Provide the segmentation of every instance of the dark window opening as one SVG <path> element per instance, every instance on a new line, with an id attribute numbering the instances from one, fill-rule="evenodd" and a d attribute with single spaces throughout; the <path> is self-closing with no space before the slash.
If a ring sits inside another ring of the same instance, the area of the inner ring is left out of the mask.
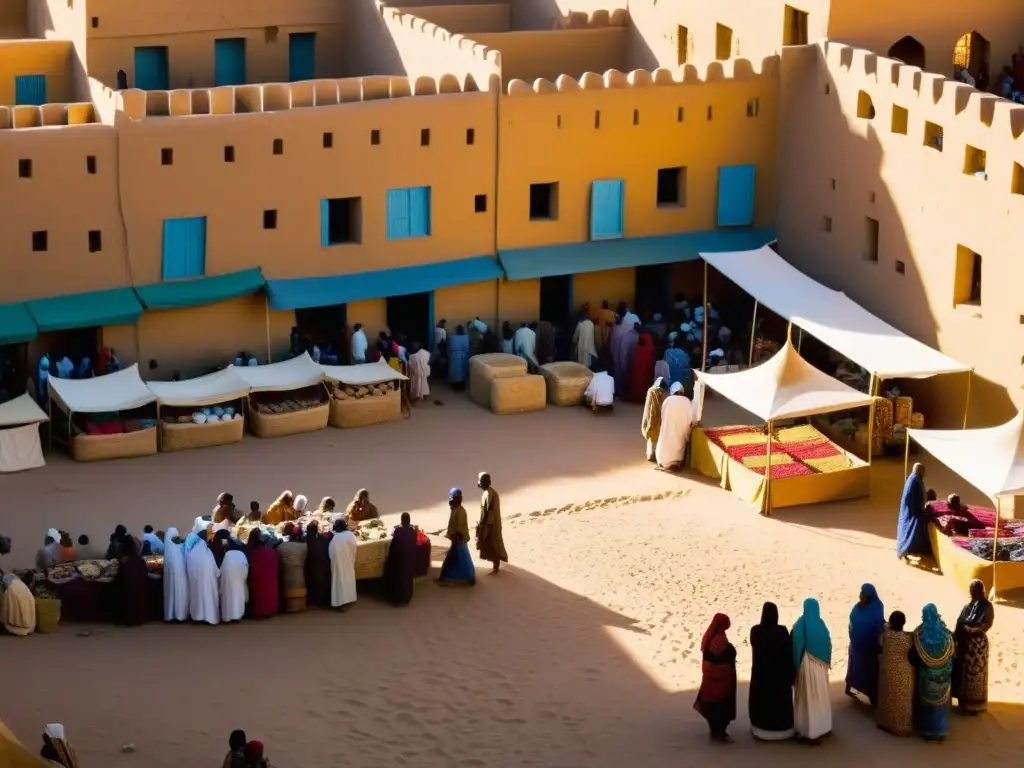
<path id="1" fill-rule="evenodd" d="M 327 213 L 328 217 L 327 228 L 327 239 L 328 245 L 336 245 L 360 242 L 361 208 L 361 198 L 342 198 L 328 200 Z"/>
<path id="2" fill-rule="evenodd" d="M 273 140 L 273 155 L 283 155 L 283 139 L 278 138 Z"/>
<path id="3" fill-rule="evenodd" d="M 637 127 L 640 123 L 640 114 L 638 109 L 633 109 L 633 125 Z"/>
<path id="4" fill-rule="evenodd" d="M 32 248 L 33 252 L 44 252 L 48 250 L 48 235 L 47 231 L 34 231 L 32 234 Z"/>
<path id="5" fill-rule="evenodd" d="M 324 132 L 322 138 L 322 145 L 324 149 L 329 149 L 333 147 L 333 133 L 329 132 Z"/>
<path id="6" fill-rule="evenodd" d="M 101 232 L 97 230 L 88 231 L 88 244 L 89 252 L 94 253 L 102 251 L 102 239 Z"/>
<path id="7" fill-rule="evenodd" d="M 531 220 L 557 219 L 557 183 L 538 183 L 530 185 L 530 207 L 529 212 Z"/>
<path id="8" fill-rule="evenodd" d="M 657 182 L 657 204 L 668 206 L 685 206 L 685 168 L 679 167 L 658 169 Z"/>
<path id="9" fill-rule="evenodd" d="M 551 323 L 557 326 L 564 324 L 569 318 L 572 311 L 572 287 L 573 279 L 571 275 L 561 275 L 540 278 L 540 304 L 539 309 L 540 319 Z"/>
<path id="10" fill-rule="evenodd" d="M 161 151 L 161 161 L 162 165 L 168 166 L 173 164 L 173 149 L 169 148 L 162 148 Z"/>
<path id="11" fill-rule="evenodd" d="M 599 130 L 600 126 L 600 111 L 596 110 L 594 114 L 594 128 Z"/>
<path id="12" fill-rule="evenodd" d="M 474 204 L 474 209 L 476 213 L 481 213 L 486 212 L 487 208 L 487 196 L 484 194 L 475 195 Z"/>
<path id="13" fill-rule="evenodd" d="M 263 211 L 263 228 L 269 230 L 277 229 L 277 210 L 273 209 Z"/>
<path id="14" fill-rule="evenodd" d="M 235 147 L 230 145 L 224 146 L 224 162 L 229 163 L 235 162 Z"/>
<path id="15" fill-rule="evenodd" d="M 466 145 L 475 145 L 475 129 L 469 127 L 466 131 Z"/>
<path id="16" fill-rule="evenodd" d="M 21 159 L 18 161 L 19 175 L 20 178 L 32 178 L 32 160 L 28 159 Z"/>
<path id="17" fill-rule="evenodd" d="M 380 145 L 380 133 L 379 129 L 372 129 L 370 135 L 370 141 L 371 145 Z"/>
<path id="18" fill-rule="evenodd" d="M 421 129 L 420 136 L 420 142 L 421 146 L 430 146 L 430 129 Z"/>
<path id="19" fill-rule="evenodd" d="M 90 174 L 96 174 L 97 170 L 97 162 L 95 156 L 90 155 L 86 157 L 87 173 Z"/>
<path id="20" fill-rule="evenodd" d="M 865 226 L 865 243 L 864 256 L 865 260 L 872 262 L 878 262 L 879 258 L 879 221 L 870 217 L 866 217 Z"/>

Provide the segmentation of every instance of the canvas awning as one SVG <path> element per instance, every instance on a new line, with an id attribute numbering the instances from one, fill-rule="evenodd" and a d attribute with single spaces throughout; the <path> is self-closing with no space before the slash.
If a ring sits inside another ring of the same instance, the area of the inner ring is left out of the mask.
<path id="1" fill-rule="evenodd" d="M 19 425 L 34 424 L 49 421 L 48 415 L 39 407 L 31 396 L 27 393 L 4 403 L 0 404 L 0 427 L 9 427 Z"/>
<path id="2" fill-rule="evenodd" d="M 50 395 L 58 406 L 67 413 L 99 413 L 120 411 L 133 409 L 156 401 L 156 396 L 141 379 L 137 364 L 114 373 L 85 379 L 63 379 L 50 375 L 47 380 Z"/>
<path id="3" fill-rule="evenodd" d="M 319 365 L 327 379 L 350 385 L 365 385 L 376 384 L 389 381 L 403 381 L 408 380 L 406 376 L 396 371 L 384 361 L 380 362 L 343 366 Z"/>
<path id="4" fill-rule="evenodd" d="M 132 288 L 117 288 L 106 290 L 31 300 L 25 303 L 40 332 L 115 325 L 134 324 L 144 310 Z"/>
<path id="5" fill-rule="evenodd" d="M 306 351 L 300 356 L 278 363 L 250 367 L 246 366 L 239 367 L 229 366 L 228 370 L 234 371 L 249 387 L 252 392 L 271 391 L 289 391 L 314 385 L 322 380 L 323 374 L 321 367 L 314 362 Z"/>
<path id="6" fill-rule="evenodd" d="M 38 333 L 37 327 L 24 303 L 0 304 L 0 345 L 14 344 L 34 340 Z"/>
<path id="7" fill-rule="evenodd" d="M 935 458 L 976 488 L 993 498 L 1000 495 L 1012 495 L 1024 493 L 1024 413 L 1018 413 L 1011 421 L 993 428 L 950 430 L 908 429 L 909 436 Z"/>
<path id="8" fill-rule="evenodd" d="M 870 313 L 841 292 L 835 291 L 815 281 L 792 266 L 767 245 L 756 250 L 739 252 L 701 253 L 705 261 L 738 285 L 763 305 L 880 378 L 923 378 L 945 373 L 966 372 L 971 368 L 910 337 Z"/>
<path id="9" fill-rule="evenodd" d="M 151 381 L 146 384 L 154 394 L 161 405 L 189 407 L 211 405 L 244 397 L 250 390 L 249 384 L 239 376 L 235 368 L 229 367 L 219 371 L 195 378 L 182 381 Z"/>
<path id="10" fill-rule="evenodd" d="M 261 270 L 256 268 L 231 273 L 195 279 L 171 281 L 136 287 L 136 291 L 145 309 L 171 309 L 201 306 L 253 294 L 262 288 L 265 283 Z"/>
<path id="11" fill-rule="evenodd" d="M 802 358 L 789 341 L 767 361 L 759 366 L 738 372 L 717 374 L 695 371 L 697 377 L 705 384 L 751 413 L 766 421 L 805 416 L 870 405 L 872 398 L 819 370 Z"/>

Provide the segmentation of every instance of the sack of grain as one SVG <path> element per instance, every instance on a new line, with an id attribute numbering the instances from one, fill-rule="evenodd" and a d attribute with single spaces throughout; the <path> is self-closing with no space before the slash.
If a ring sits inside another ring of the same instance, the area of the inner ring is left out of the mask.
<path id="1" fill-rule="evenodd" d="M 908 426 L 910 425 L 913 411 L 913 401 L 911 397 L 905 396 L 897 396 L 894 401 L 893 423 Z"/>
<path id="2" fill-rule="evenodd" d="M 923 429 L 925 421 L 923 413 L 918 412 L 916 413 L 912 413 L 910 423 L 910 427 L 914 429 Z"/>
<path id="3" fill-rule="evenodd" d="M 490 403 L 491 382 L 496 379 L 513 376 L 521 376 L 527 373 L 527 365 L 524 359 L 515 355 L 500 353 L 490 353 L 475 356 L 470 359 L 469 372 L 469 394 L 472 401 L 485 406 Z"/>
<path id="4" fill-rule="evenodd" d="M 491 381 L 489 399 L 491 412 L 502 415 L 542 410 L 546 407 L 546 400 L 547 390 L 544 376 L 527 374 L 519 376 L 495 378 Z"/>
<path id="5" fill-rule="evenodd" d="M 571 361 L 549 363 L 540 367 L 540 371 L 545 379 L 548 399 L 552 404 L 562 406 L 577 405 L 583 403 L 583 395 L 592 378 L 593 374 L 587 367 Z"/>

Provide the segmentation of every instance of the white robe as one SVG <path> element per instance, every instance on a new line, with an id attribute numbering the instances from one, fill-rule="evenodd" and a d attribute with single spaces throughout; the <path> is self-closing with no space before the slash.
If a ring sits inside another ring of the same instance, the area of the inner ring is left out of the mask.
<path id="1" fill-rule="evenodd" d="M 515 354 L 524 358 L 528 363 L 537 364 L 535 351 L 536 345 L 536 332 L 528 327 L 524 326 L 515 331 L 513 339 L 513 343 Z"/>
<path id="2" fill-rule="evenodd" d="M 353 333 L 351 343 L 351 353 L 354 363 L 365 363 L 368 346 L 368 341 L 364 331 L 361 329 Z"/>
<path id="3" fill-rule="evenodd" d="M 422 349 L 410 356 L 408 373 L 410 380 L 410 394 L 414 401 L 429 396 L 430 392 L 428 378 L 431 372 L 430 365 L 430 354 L 426 349 Z"/>
<path id="4" fill-rule="evenodd" d="M 220 570 L 220 596 L 221 620 L 227 622 L 240 620 L 244 617 L 246 604 L 248 600 L 247 578 L 249 569 L 248 560 L 244 552 L 237 550 L 226 551 Z"/>
<path id="5" fill-rule="evenodd" d="M 797 734 L 806 739 L 813 740 L 828 734 L 832 729 L 832 716 L 829 689 L 829 666 L 817 658 L 805 653 L 799 667 L 795 686 L 794 709 L 794 727 Z"/>
<path id="6" fill-rule="evenodd" d="M 662 406 L 661 427 L 656 452 L 656 459 L 658 466 L 664 468 L 681 464 L 684 458 L 686 446 L 690 433 L 692 413 L 692 408 L 690 400 L 684 396 L 676 394 L 668 396 Z"/>
<path id="7" fill-rule="evenodd" d="M 177 528 L 171 528 L 166 531 L 165 542 L 163 577 L 164 605 L 164 621 L 186 621 L 189 617 L 189 584 L 183 545 L 174 543 L 174 538 L 178 536 Z"/>
<path id="8" fill-rule="evenodd" d="M 213 624 L 219 624 L 219 579 L 220 573 L 213 554 L 205 542 L 201 540 L 194 544 L 186 556 L 189 590 L 189 601 L 190 615 L 193 620 Z"/>
<path id="9" fill-rule="evenodd" d="M 587 318 L 579 322 L 574 334 L 573 345 L 575 352 L 577 362 L 589 368 L 592 365 L 593 359 L 597 357 L 595 342 L 595 327 L 593 321 Z"/>
<path id="10" fill-rule="evenodd" d="M 36 607 L 35 600 L 29 587 L 19 578 L 10 574 L 4 578 L 5 588 L 0 599 L 0 620 L 7 632 L 15 636 L 26 636 L 32 634 L 36 627 Z"/>
<path id="11" fill-rule="evenodd" d="M 331 599 L 331 607 L 337 607 L 356 602 L 357 598 L 355 570 L 355 563 L 358 545 L 356 538 L 350 530 L 340 533 L 335 533 L 329 545 L 329 551 L 331 562 L 331 574 L 332 578 Z"/>
<path id="12" fill-rule="evenodd" d="M 584 393 L 584 398 L 587 403 L 603 407 L 612 406 L 614 401 L 615 388 L 614 379 L 609 373 L 601 371 L 593 376 Z"/>

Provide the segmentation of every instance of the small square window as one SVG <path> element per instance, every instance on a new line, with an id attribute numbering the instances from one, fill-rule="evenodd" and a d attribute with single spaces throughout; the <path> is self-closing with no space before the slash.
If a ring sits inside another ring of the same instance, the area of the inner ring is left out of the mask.
<path id="1" fill-rule="evenodd" d="M 685 113 L 684 108 L 680 106 L 681 107 L 677 107 L 677 123 L 681 123 L 684 122 L 684 117 Z"/>
<path id="2" fill-rule="evenodd" d="M 483 194 L 477 194 L 474 199 L 474 211 L 477 213 L 482 213 L 487 211 L 487 195 Z"/>
<path id="3" fill-rule="evenodd" d="M 600 110 L 595 110 L 594 115 L 594 129 L 600 129 L 600 116 L 601 118 Z"/>
<path id="4" fill-rule="evenodd" d="M 874 191 L 870 191 L 869 194 L 869 203 L 874 204 L 876 201 L 876 194 Z"/>
<path id="5" fill-rule="evenodd" d="M 861 90 L 858 94 L 857 111 L 857 118 L 870 120 L 874 119 L 876 112 L 870 95 L 865 91 Z"/>
<path id="6" fill-rule="evenodd" d="M 88 232 L 88 244 L 89 252 L 92 253 L 100 252 L 102 249 L 102 238 L 100 230 L 93 230 Z"/>
<path id="7" fill-rule="evenodd" d="M 562 121 L 561 116 L 560 114 L 556 116 L 556 128 L 560 129 L 562 126 Z"/>
<path id="8" fill-rule="evenodd" d="M 424 128 L 426 129 L 421 129 L 420 136 L 420 146 L 430 146 L 430 129 Z"/>
<path id="9" fill-rule="evenodd" d="M 987 153 L 983 150 L 968 144 L 965 149 L 965 155 L 963 173 L 980 179 L 987 180 L 986 166 L 987 164 Z"/>
<path id="10" fill-rule="evenodd" d="M 879 262 L 879 232 L 880 226 L 878 221 L 870 217 L 866 217 L 865 222 L 865 242 L 863 255 L 864 259 L 870 262 Z"/>
<path id="11" fill-rule="evenodd" d="M 657 175 L 657 206 L 662 207 L 685 207 L 686 201 L 686 167 L 672 167 L 659 169 Z"/>
<path id="12" fill-rule="evenodd" d="M 226 145 L 224 148 L 224 162 L 229 163 L 235 163 L 235 147 L 231 145 Z"/>
<path id="13" fill-rule="evenodd" d="M 710 121 L 713 119 L 713 109 L 711 105 L 710 104 L 707 108 L 707 120 Z"/>
<path id="14" fill-rule="evenodd" d="M 48 250 L 48 235 L 47 231 L 34 231 L 32 234 L 32 252 L 44 252 Z"/>
<path id="15" fill-rule="evenodd" d="M 830 181 L 830 187 L 832 191 L 835 191 L 837 187 L 837 182 L 835 178 L 831 178 Z"/>
<path id="16" fill-rule="evenodd" d="M 530 185 L 529 212 L 529 220 L 557 220 L 557 202 L 558 182 L 553 183 L 538 183 Z"/>
<path id="17" fill-rule="evenodd" d="M 327 204 L 326 241 L 322 245 L 329 246 L 346 244 L 361 243 L 361 198 L 328 199 Z"/>
<path id="18" fill-rule="evenodd" d="M 93 175 L 97 173 L 97 160 L 95 156 L 89 155 L 86 159 L 87 173 Z"/>
<path id="19" fill-rule="evenodd" d="M 924 132 L 924 146 L 940 152 L 943 150 L 943 128 L 937 124 L 926 120 Z"/>
<path id="20" fill-rule="evenodd" d="M 329 132 L 324 132 L 322 138 L 322 145 L 324 149 L 329 149 L 333 147 L 333 133 Z"/>
<path id="21" fill-rule="evenodd" d="M 475 145 L 475 129 L 469 127 L 466 131 L 466 145 Z"/>
<path id="22" fill-rule="evenodd" d="M 823 233 L 828 234 L 832 234 L 833 223 L 832 218 L 828 216 L 822 216 L 822 229 Z"/>
<path id="23" fill-rule="evenodd" d="M 892 111 L 891 126 L 891 130 L 893 134 L 907 135 L 909 123 L 909 113 L 907 109 L 893 103 Z"/>
<path id="24" fill-rule="evenodd" d="M 169 166 L 173 164 L 173 149 L 169 148 L 162 148 L 161 151 L 161 165 Z"/>
<path id="25" fill-rule="evenodd" d="M 637 127 L 640 123 L 640 113 L 638 109 L 633 109 L 633 125 Z"/>
<path id="26" fill-rule="evenodd" d="M 829 96 L 830 92 L 830 84 L 826 83 L 824 87 L 824 94 Z"/>
<path id="27" fill-rule="evenodd" d="M 371 145 L 380 145 L 380 129 L 372 129 L 370 133 L 370 141 Z"/>
<path id="28" fill-rule="evenodd" d="M 269 210 L 264 210 L 263 215 L 263 228 L 267 230 L 273 230 L 277 228 L 277 210 L 273 209 Z"/>
<path id="29" fill-rule="evenodd" d="M 273 140 L 273 155 L 283 155 L 283 139 L 278 138 Z"/>
<path id="30" fill-rule="evenodd" d="M 91 26 L 94 30 L 95 29 L 99 27 L 99 19 L 97 16 L 93 16 L 92 18 L 91 16 Z"/>
<path id="31" fill-rule="evenodd" d="M 904 261 L 899 260 L 895 260 L 895 270 L 899 275 L 904 275 L 906 270 Z"/>
<path id="32" fill-rule="evenodd" d="M 954 306 L 963 305 L 981 306 L 982 297 L 982 256 L 963 245 L 957 245 L 954 280 Z"/>
<path id="33" fill-rule="evenodd" d="M 1024 166 L 1015 162 L 1013 165 L 1011 181 L 1011 194 L 1024 195 Z"/>
<path id="34" fill-rule="evenodd" d="M 19 159 L 18 163 L 19 175 L 20 178 L 32 178 L 32 159 Z"/>
<path id="35" fill-rule="evenodd" d="M 748 118 L 753 118 L 759 116 L 759 98 L 752 98 L 747 101 L 746 113 Z"/>

